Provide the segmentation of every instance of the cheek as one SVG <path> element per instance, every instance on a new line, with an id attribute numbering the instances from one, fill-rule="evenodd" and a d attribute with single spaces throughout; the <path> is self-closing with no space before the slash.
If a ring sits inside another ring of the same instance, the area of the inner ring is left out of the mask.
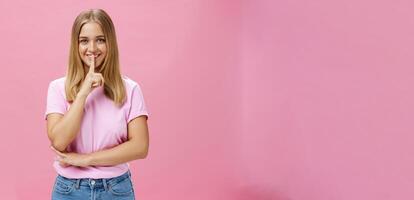
<path id="1" fill-rule="evenodd" d="M 105 48 L 104 48 L 100 49 L 100 50 L 103 55 L 103 58 L 105 58 L 107 54 L 107 49 Z"/>
<path id="2" fill-rule="evenodd" d="M 106 53 L 107 52 L 107 48 L 106 45 L 100 45 L 99 48 L 102 53 Z"/>
<path id="3" fill-rule="evenodd" d="M 87 49 L 81 46 L 79 46 L 79 52 L 81 56 L 85 53 L 86 50 Z"/>

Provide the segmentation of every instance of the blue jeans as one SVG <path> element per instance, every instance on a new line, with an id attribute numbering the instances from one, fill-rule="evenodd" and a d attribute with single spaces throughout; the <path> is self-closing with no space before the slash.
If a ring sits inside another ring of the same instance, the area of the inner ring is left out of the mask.
<path id="1" fill-rule="evenodd" d="M 104 179 L 91 179 L 87 178 L 77 179 L 71 179 L 58 175 L 55 182 L 53 189 L 52 196 L 52 200 L 135 200 L 133 186 L 132 184 L 130 170 L 122 175 L 117 177 Z"/>

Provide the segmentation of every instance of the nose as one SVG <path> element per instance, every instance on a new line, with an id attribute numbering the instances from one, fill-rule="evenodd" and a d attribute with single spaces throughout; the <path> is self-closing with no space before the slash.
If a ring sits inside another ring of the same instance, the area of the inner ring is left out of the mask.
<path id="1" fill-rule="evenodd" d="M 92 40 L 89 44 L 88 49 L 89 52 L 94 53 L 95 52 L 97 48 L 96 47 L 96 43 L 93 41 Z"/>

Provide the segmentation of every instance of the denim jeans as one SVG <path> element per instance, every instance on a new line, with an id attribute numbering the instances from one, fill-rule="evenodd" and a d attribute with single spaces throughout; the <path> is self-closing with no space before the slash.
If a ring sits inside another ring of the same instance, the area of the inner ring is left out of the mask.
<path id="1" fill-rule="evenodd" d="M 79 179 L 71 179 L 58 175 L 55 182 L 53 189 L 52 196 L 52 200 L 135 200 L 133 186 L 132 184 L 130 170 L 122 175 L 117 177 L 104 179 L 91 179 L 87 178 Z"/>

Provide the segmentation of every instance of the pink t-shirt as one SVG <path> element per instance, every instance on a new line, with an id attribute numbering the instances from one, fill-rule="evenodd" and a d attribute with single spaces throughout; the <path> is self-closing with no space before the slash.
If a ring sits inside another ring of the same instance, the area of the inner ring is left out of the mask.
<path id="1" fill-rule="evenodd" d="M 95 88 L 88 96 L 84 108 L 84 112 L 80 130 L 77 136 L 67 149 L 70 152 L 85 153 L 89 153 L 111 148 L 127 141 L 127 124 L 134 118 L 144 115 L 148 117 L 148 113 L 140 87 L 137 83 L 125 76 L 123 78 L 127 95 L 127 100 L 121 107 L 117 107 L 114 102 L 104 95 L 103 87 Z M 75 167 L 76 166 L 63 167 L 59 165 L 58 161 L 54 161 L 53 165 L 58 174 L 68 178 L 111 178 L 124 174 L 129 168 L 129 164 L 125 163 L 113 166 Z M 51 81 L 49 85 L 47 97 L 47 103 L 45 117 L 51 113 L 59 113 L 64 114 L 70 109 L 70 104 L 66 101 L 65 88 L 65 77 Z"/>

